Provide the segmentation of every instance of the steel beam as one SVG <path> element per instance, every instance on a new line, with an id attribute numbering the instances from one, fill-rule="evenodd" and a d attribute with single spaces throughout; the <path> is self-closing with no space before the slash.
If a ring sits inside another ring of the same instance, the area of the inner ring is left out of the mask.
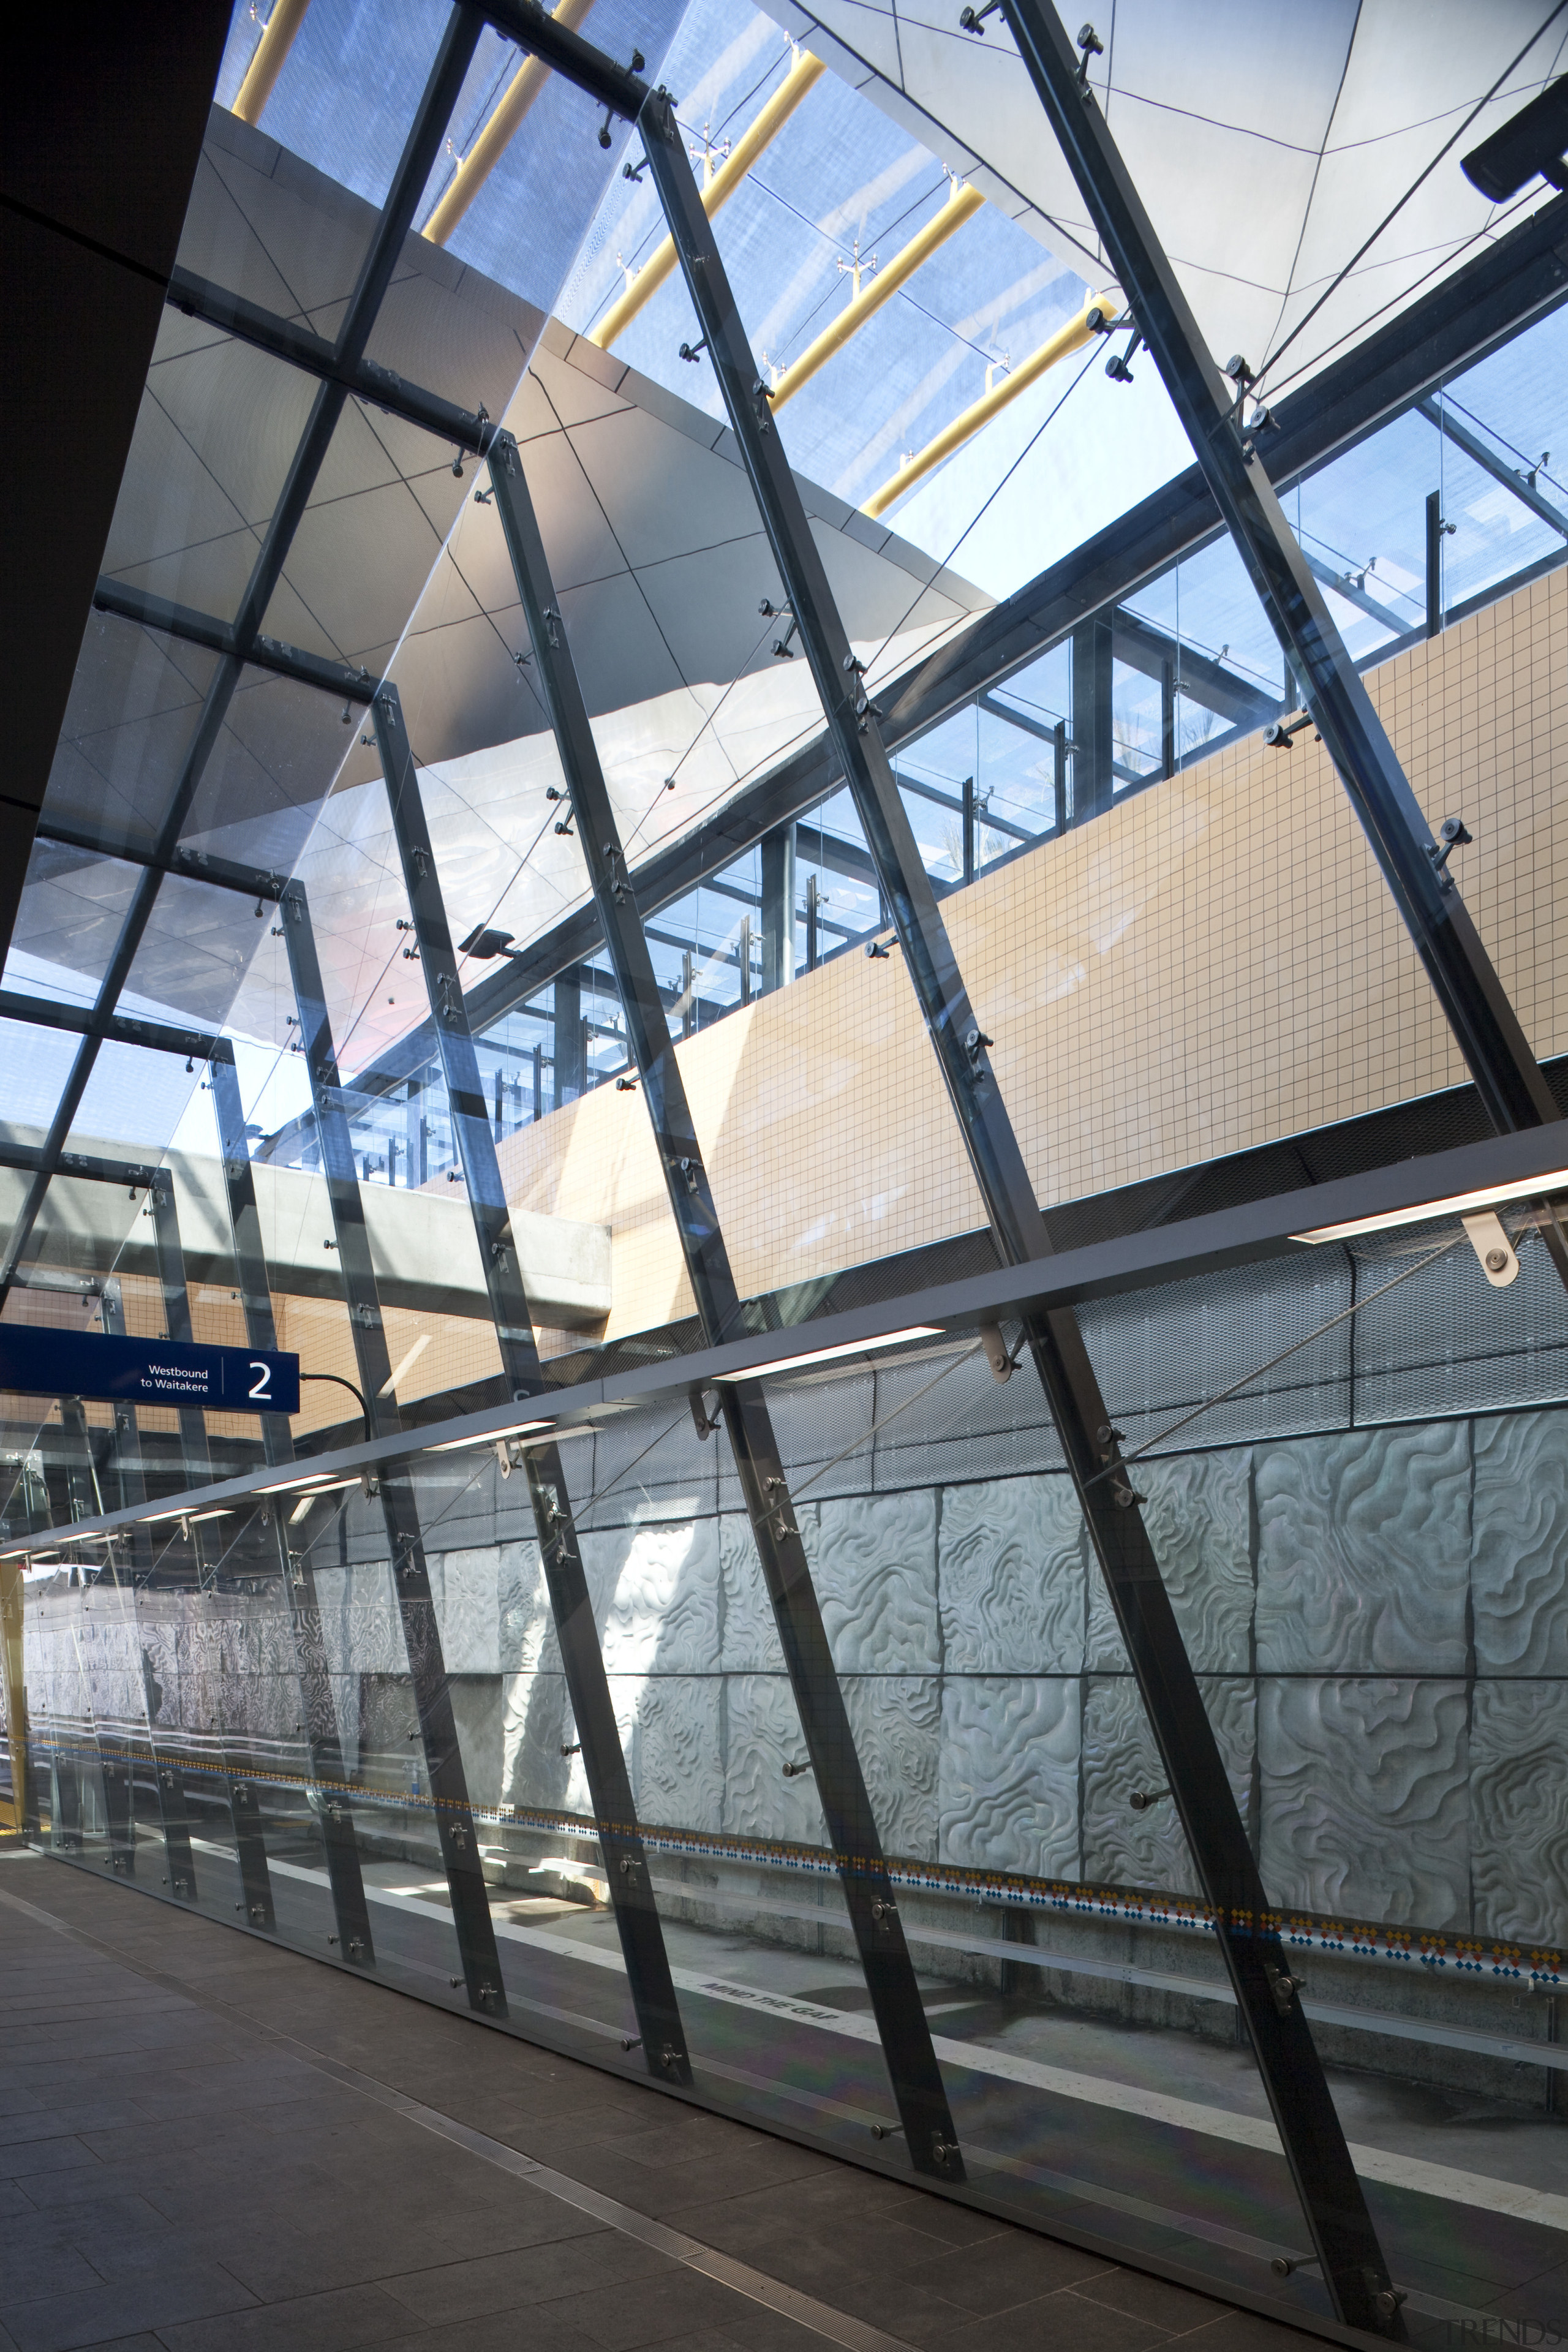
<path id="1" fill-rule="evenodd" d="M 425 1552 L 413 1477 L 404 1467 L 382 1475 L 379 1491 L 416 1709 L 469 2007 L 493 2018 L 506 2015 L 506 1998 Z M 295 879 L 280 900 L 284 933 L 317 1120 L 321 1156 L 358 1370 L 373 1435 L 397 1429 L 396 1405 L 390 1396 L 391 1365 L 326 998 L 304 886 Z"/>
<path id="2" fill-rule="evenodd" d="M 721 1409 L 788 1670 L 911 2164 L 916 2171 L 952 2182 L 964 2178 L 962 2156 L 859 1761 L 765 1399 L 757 1387 L 722 1389 Z M 742 1308 L 658 979 L 627 874 L 625 855 L 516 443 L 508 435 L 498 441 L 489 460 L 495 501 L 530 631 L 536 676 L 549 709 L 574 821 L 622 1003 L 628 1038 L 705 1339 L 710 1346 L 741 1334 Z"/>
<path id="3" fill-rule="evenodd" d="M 242 670 L 260 637 L 261 624 L 329 449 L 348 394 L 337 382 L 321 382 L 232 624 L 232 648 L 222 652 L 153 848 L 153 855 L 132 897 L 94 1001 L 99 1014 L 114 1011 L 152 915 L 163 872 L 169 869 L 205 767 L 223 729 Z M 484 25 L 479 13 L 462 5 L 452 10 L 332 347 L 339 368 L 353 368 L 362 361 Z M 0 1256 L 0 1307 L 27 1251 L 44 1197 L 93 1069 L 100 1040 L 89 1035 L 82 1040 L 50 1125 L 37 1168 Z"/>
<path id="4" fill-rule="evenodd" d="M 1538 491 L 1528 474 L 1510 468 L 1504 458 L 1448 408 L 1429 395 L 1415 403 L 1415 411 L 1549 527 L 1568 540 L 1568 515 Z"/>
<path id="5" fill-rule="evenodd" d="M 232 1057 L 232 1047 L 223 1039 L 201 1031 L 185 1031 L 133 1016 L 100 1013 L 92 1008 L 75 1006 L 28 996 L 13 990 L 0 989 L 0 1018 L 76 1034 L 131 1044 L 204 1062 L 218 1056 Z"/>
<path id="6" fill-rule="evenodd" d="M 1055 1423 L 1185 1834 L 1336 2312 L 1352 2323 L 1398 2332 L 1397 2305 L 1279 1936 L 1269 1924 L 1266 1893 L 1129 1476 L 1120 1466 L 1119 1441 L 1072 1310 L 1060 1307 L 1024 1317 L 1024 1336 Z M 989 1045 L 970 1001 L 899 795 L 883 744 L 800 499 L 668 99 L 656 94 L 638 125 L 747 473 L 871 852 L 1001 1255 L 1015 1265 L 1050 1253 L 1035 1191 L 987 1057 Z"/>
<path id="7" fill-rule="evenodd" d="M 363 668 L 355 670 L 260 634 L 241 641 L 234 625 L 101 576 L 94 592 L 93 608 L 202 647 L 360 705 L 369 705 L 377 684 Z"/>
<path id="8" fill-rule="evenodd" d="M 649 89 L 634 71 L 623 68 L 532 0 L 481 0 L 483 15 L 497 30 L 615 114 L 628 122 L 637 120 Z"/>
<path id="9" fill-rule="evenodd" d="M 1200 468 L 1363 827 L 1493 1124 L 1502 1133 L 1552 1119 L 1556 1107 L 1524 1033 L 1449 871 L 1439 866 L 1436 843 L 1271 486 L 1258 429 L 1245 423 L 1245 393 L 1220 375 L 1059 19 L 1047 0 L 1001 0 L 1021 58 L 1196 457 Z M 1553 1228 L 1546 1239 L 1560 1276 L 1568 1285 L 1568 1242 Z"/>
<path id="10" fill-rule="evenodd" d="M 426 430 L 443 442 L 481 457 L 486 454 L 496 429 L 482 411 L 468 412 L 367 358 L 352 364 L 340 358 L 333 341 L 177 266 L 169 278 L 168 306 L 210 324 L 284 363 L 338 385 L 348 394 Z"/>
<path id="11" fill-rule="evenodd" d="M 326 1651 L 313 1563 L 308 1545 L 298 1555 L 289 1549 L 286 1509 L 280 1501 L 262 1505 L 271 1519 L 278 1551 L 281 1586 L 290 1622 L 311 1774 L 322 1800 L 318 1814 L 342 1956 L 353 1966 L 374 1967 L 374 1946 Z M 231 1060 L 213 1066 L 214 1106 L 235 1257 L 249 1347 L 271 1352 L 279 1346 L 237 1076 Z M 276 1468 L 295 1459 L 291 1431 L 282 1415 L 261 1415 L 262 1438 L 268 1463 Z"/>
<path id="12" fill-rule="evenodd" d="M 53 845 L 77 850 L 91 860 L 124 863 L 144 871 L 199 881 L 265 902 L 278 900 L 287 877 L 279 872 L 249 868 L 195 848 L 179 846 L 167 857 L 132 845 L 108 844 L 90 832 L 41 817 L 36 837 Z"/>
<path id="13" fill-rule="evenodd" d="M 692 2069 L 604 1662 L 564 1468 L 555 1444 L 529 1447 L 524 1463 L 551 1604 L 645 2062 L 650 2074 L 689 2087 Z M 516 1402 L 542 1394 L 545 1387 L 489 1120 L 412 751 L 395 687 L 386 686 L 373 706 L 375 732 L 462 1169 L 507 1382 Z M 498 446 L 515 462 L 515 446 L 507 436 Z"/>

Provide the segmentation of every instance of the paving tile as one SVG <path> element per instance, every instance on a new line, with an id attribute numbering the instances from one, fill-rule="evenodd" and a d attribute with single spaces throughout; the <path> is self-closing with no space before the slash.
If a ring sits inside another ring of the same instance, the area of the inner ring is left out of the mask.
<path id="1" fill-rule="evenodd" d="M 5 2319 L 20 2352 L 75 2352 L 75 2347 L 104 2344 L 119 2335 L 151 2329 L 163 2334 L 180 2321 L 226 2315 L 224 2325 L 253 2301 L 244 2289 L 215 2265 L 165 2270 L 149 2277 L 37 2298 L 7 2307 Z"/>
<path id="2" fill-rule="evenodd" d="M 1215 2321 L 1215 2301 L 1205 2295 L 1147 2273 L 1107 2266 L 1100 2275 L 1078 2284 L 1077 2294 L 1162 2328 L 1173 2335 L 1183 2334 Z M 1217 2341 L 1213 2352 L 1221 2352 Z"/>
<path id="3" fill-rule="evenodd" d="M 103 2168 L 99 2158 L 79 2138 L 67 2137 L 38 2142 L 26 2142 L 0 2149 L 0 2177 L 16 2180 L 26 2190 L 28 2181 L 44 2175 L 60 2174 L 91 2168 L 101 2175 Z"/>
<path id="4" fill-rule="evenodd" d="M 0 2242 L 0 2317 L 14 2305 L 41 2296 L 95 2287 L 102 2284 L 101 2275 L 81 2252 L 68 2244 L 19 2245 L 14 2233 L 8 2230 Z"/>
<path id="5" fill-rule="evenodd" d="M 227 2313 L 219 2318 L 198 2318 L 181 2325 L 161 2325 L 157 2333 L 169 2352 L 346 2352 L 346 2347 L 384 2343 L 395 2331 L 406 2329 L 407 2311 L 389 2295 L 372 2286 L 275 2302 L 258 2309 Z"/>
<path id="6" fill-rule="evenodd" d="M 965 2247 L 950 2249 L 909 2267 L 903 2274 L 912 2284 L 925 2285 L 968 2315 L 994 2314 L 1078 2283 L 1092 2294 L 1097 2282 L 1117 2275 L 1102 2257 L 1021 2231 Z"/>
<path id="7" fill-rule="evenodd" d="M 1060 2352 L 1065 2345 L 1075 2352 L 1143 2352 L 1143 2347 L 1163 2344 L 1171 2340 L 1163 2331 L 1100 2305 L 1088 2303 L 1067 2290 L 967 2324 L 957 2330 L 952 2340 L 958 2352 L 994 2352 L 1003 2344 L 1008 2352 Z"/>
<path id="8" fill-rule="evenodd" d="M 422 2319 L 463 2318 L 503 2308 L 525 2308 L 580 2294 L 589 2281 L 601 2286 L 642 2284 L 682 2267 L 633 2240 L 605 2230 L 584 2238 L 384 2279 L 383 2284 Z"/>
<path id="9" fill-rule="evenodd" d="M 559 2313 L 605 2352 L 626 2352 L 708 2331 L 748 2326 L 751 2314 L 764 2309 L 688 2268 L 677 2267 L 658 2277 L 625 2284 L 601 2286 L 574 2296 L 559 2305 Z"/>

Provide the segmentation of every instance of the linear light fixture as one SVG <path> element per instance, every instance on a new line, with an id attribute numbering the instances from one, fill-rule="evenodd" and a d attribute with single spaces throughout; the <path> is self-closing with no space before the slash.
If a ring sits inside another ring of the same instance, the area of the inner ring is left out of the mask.
<path id="1" fill-rule="evenodd" d="M 1291 1235 L 1292 1240 L 1311 1244 L 1331 1243 L 1360 1235 L 1447 1217 L 1460 1217 L 1475 1210 L 1568 1191 L 1567 1170 L 1432 1201 L 1407 1208 L 1332 1224 Z"/>
<path id="2" fill-rule="evenodd" d="M 255 1495 L 265 1496 L 300 1491 L 308 1487 L 321 1486 L 331 1475 L 325 1472 L 320 1472 L 261 1486 L 252 1490 Z"/>
<path id="3" fill-rule="evenodd" d="M 749 1380 L 782 1376 L 803 1368 L 850 1357 L 858 1357 L 914 1340 L 946 1338 L 943 1328 L 921 1326 L 877 1336 L 864 1341 L 845 1343 L 805 1353 L 783 1357 L 741 1373 L 725 1376 L 731 1380 Z"/>
<path id="4" fill-rule="evenodd" d="M 187 1514 L 188 1524 L 194 1525 L 235 1515 L 232 1507 L 223 1507 L 211 1509 L 201 1513 Z"/>
<path id="5" fill-rule="evenodd" d="M 489 1446 L 503 1439 L 553 1429 L 553 1421 L 535 1420 L 521 1423 L 476 1435 L 443 1442 L 424 1450 L 433 1454 L 471 1447 Z"/>

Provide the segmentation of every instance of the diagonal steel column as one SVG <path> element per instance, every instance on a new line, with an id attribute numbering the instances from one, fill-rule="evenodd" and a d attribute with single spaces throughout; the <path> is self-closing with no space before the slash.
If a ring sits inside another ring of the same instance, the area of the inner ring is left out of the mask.
<path id="1" fill-rule="evenodd" d="M 692 2078 L 683 2027 L 644 1850 L 559 1449 L 552 1443 L 526 1449 L 525 1465 L 548 1589 L 645 2059 L 649 2072 L 688 2085 Z M 397 690 L 387 685 L 373 704 L 375 731 L 458 1145 L 507 1381 L 517 1402 L 540 1394 L 545 1388 L 417 778 Z"/>
<path id="2" fill-rule="evenodd" d="M 1088 80 L 1049 0 L 1000 0 L 1026 70 L 1267 616 L 1305 695 L 1307 707 L 1365 833 L 1489 1115 L 1500 1133 L 1542 1124 L 1559 1117 L 1554 1098 L 1436 841 L 1269 482 L 1255 429 L 1243 425 L 1244 388 L 1228 385 L 1211 356 Z M 1540 1228 L 1562 1279 L 1568 1285 L 1568 1244 L 1553 1219 Z"/>
<path id="3" fill-rule="evenodd" d="M 220 1721 L 216 1727 L 223 1762 L 246 1916 L 252 1924 L 272 1932 L 277 1922 L 255 1777 L 236 1756 L 229 1726 Z M 193 1342 L 194 1333 L 172 1171 L 160 1170 L 149 1190 L 148 1205 L 153 1212 L 167 1336 L 172 1341 Z M 182 1455 L 189 1485 L 205 1485 L 211 1476 L 204 1412 L 198 1408 L 179 1411 Z"/>
<path id="4" fill-rule="evenodd" d="M 911 2162 L 916 2169 L 950 2181 L 963 2179 L 962 2156 L 823 1622 L 794 1514 L 769 1410 L 759 1384 L 722 1387 L 722 1411 L 789 1672 Z M 550 712 L 588 874 L 626 1014 L 628 1034 L 705 1338 L 710 1345 L 740 1335 L 740 1303 L 653 963 L 627 874 L 625 856 L 515 441 L 504 435 L 489 456 L 495 499 L 530 628 L 538 679 Z"/>
<path id="5" fill-rule="evenodd" d="M 321 383 L 233 623 L 233 649 L 219 660 L 152 851 L 157 865 L 142 871 L 95 998 L 94 1015 L 112 1014 L 152 914 L 165 864 L 171 859 L 291 547 L 361 362 L 484 26 L 479 12 L 464 4 L 452 10 L 331 350 L 337 377 Z M 97 1057 L 100 1039 L 89 1035 L 79 1050 L 49 1127 L 38 1168 L 0 1255 L 0 1304 L 23 1258 Z"/>
<path id="6" fill-rule="evenodd" d="M 312 1776 L 323 1799 L 318 1815 L 337 1927 L 340 1953 L 354 1966 L 374 1967 L 374 1949 L 311 1559 L 308 1549 L 296 1555 L 289 1546 L 286 1511 L 281 1500 L 270 1508 L 286 1607 L 289 1614 Z M 271 1351 L 279 1346 L 237 1076 L 232 1058 L 219 1056 L 209 1065 L 236 1265 L 250 1347 Z M 281 1415 L 261 1415 L 262 1440 L 268 1464 L 279 1466 L 295 1459 L 291 1432 Z"/>
<path id="7" fill-rule="evenodd" d="M 151 1661 L 141 1641 L 136 1605 L 137 1588 L 151 1567 L 151 1547 L 146 1528 L 136 1528 L 131 1533 L 132 1569 L 130 1594 L 130 1622 L 138 1654 L 138 1664 L 152 1771 L 171 1888 L 176 1895 L 195 1898 L 196 1885 L 182 1765 L 177 1750 L 167 1748 L 156 1736 Z M 122 1510 L 143 1507 L 148 1498 L 140 1453 L 140 1433 L 133 1405 L 115 1406 L 115 1450 Z M 113 1277 L 104 1283 L 100 1310 L 105 1336 L 128 1337 L 121 1284 Z M 111 1550 L 110 1570 L 124 1601 L 125 1593 Z"/>
<path id="8" fill-rule="evenodd" d="M 426 1558 L 413 1481 L 405 1469 L 384 1472 L 377 1482 L 435 1817 L 469 2006 L 495 2018 L 506 2015 L 504 1989 Z M 359 1376 L 374 1433 L 390 1433 L 398 1427 L 395 1404 L 382 1400 L 390 1384 L 391 1366 L 321 969 L 304 887 L 294 879 L 279 903 Z"/>
<path id="9" fill-rule="evenodd" d="M 1177 1808 L 1336 2314 L 1352 2324 L 1400 2334 L 1397 2303 L 1208 1718 L 1075 1315 L 1062 1308 L 1025 1318 L 1025 1335 L 1055 1422 Z M 988 1061 L 986 1038 L 973 1010 L 881 741 L 876 711 L 863 688 L 666 95 L 653 93 L 637 121 L 741 453 L 895 926 L 1000 1252 L 1011 1265 L 1050 1254 L 1034 1188 Z"/>

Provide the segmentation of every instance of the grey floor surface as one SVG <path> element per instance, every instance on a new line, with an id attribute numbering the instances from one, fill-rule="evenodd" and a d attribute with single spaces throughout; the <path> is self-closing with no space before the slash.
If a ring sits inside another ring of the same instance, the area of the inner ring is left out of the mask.
<path id="1" fill-rule="evenodd" d="M 830 2342 L 881 2352 L 868 2328 L 897 2347 L 1124 2352 L 1179 2341 L 1207 2352 L 1308 2352 L 1310 2340 L 1289 2328 L 780 2141 L 16 1848 L 0 1848 L 0 2352 L 112 2347 L 119 2352 L 329 2352 L 361 2346 L 477 2352 L 819 2351 Z M 504 2168 L 513 2149 L 630 2210 L 618 2225 Z M 750 2294 L 647 2242 L 640 2216 L 750 2268 Z M 489 2155 L 460 2147 L 387 2101 L 414 2101 L 489 2141 Z M 821 2305 L 805 2323 L 769 2304 L 773 2282 Z"/>

